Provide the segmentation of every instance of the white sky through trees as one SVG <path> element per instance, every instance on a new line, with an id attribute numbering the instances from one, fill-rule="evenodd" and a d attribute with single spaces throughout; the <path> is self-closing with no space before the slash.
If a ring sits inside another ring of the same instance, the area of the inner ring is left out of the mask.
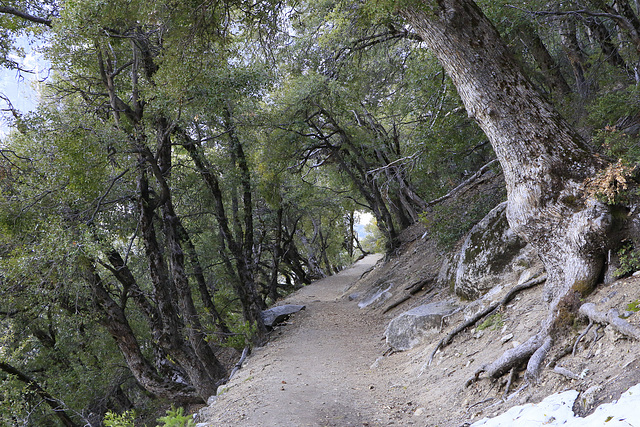
<path id="1" fill-rule="evenodd" d="M 21 37 L 18 41 L 17 45 L 26 51 L 24 57 L 19 57 L 13 54 L 10 59 L 14 60 L 19 64 L 21 68 L 30 72 L 0 68 L 0 96 L 8 98 L 14 108 L 23 113 L 32 111 L 36 108 L 39 101 L 39 92 L 36 87 L 47 75 L 47 65 L 41 53 L 37 51 L 37 47 L 29 45 L 25 37 Z M 9 131 L 7 119 L 11 117 L 10 112 L 2 111 L 2 116 L 0 119 L 0 137 L 5 136 Z M 0 98 L 0 110 L 4 110 L 9 107 L 5 101 Z"/>

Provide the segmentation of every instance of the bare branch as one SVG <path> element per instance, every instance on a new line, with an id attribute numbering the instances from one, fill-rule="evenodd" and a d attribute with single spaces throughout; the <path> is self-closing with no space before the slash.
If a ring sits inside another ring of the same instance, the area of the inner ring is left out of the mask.
<path id="1" fill-rule="evenodd" d="M 486 164 L 482 167 L 474 174 L 469 178 L 460 184 L 444 196 L 438 198 L 431 201 L 427 203 L 427 206 L 432 206 L 449 198 L 458 193 L 462 188 L 471 183 L 485 173 L 491 166 L 498 161 L 495 159 Z"/>
<path id="2" fill-rule="evenodd" d="M 8 6 L 4 6 L 0 5 L 0 13 L 9 14 L 38 24 L 42 24 L 48 27 L 52 27 L 52 21 L 49 19 L 36 16 L 32 15 L 28 13 Z"/>

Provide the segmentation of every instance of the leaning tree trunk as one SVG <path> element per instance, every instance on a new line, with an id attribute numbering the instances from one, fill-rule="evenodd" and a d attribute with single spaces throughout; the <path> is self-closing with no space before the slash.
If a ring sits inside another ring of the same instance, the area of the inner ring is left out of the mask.
<path id="1" fill-rule="evenodd" d="M 544 44 L 535 30 L 530 24 L 526 23 L 519 26 L 517 29 L 523 44 L 530 51 L 541 71 L 550 88 L 555 92 L 564 95 L 571 93 L 571 89 L 561 72 L 558 65 Z"/>
<path id="2" fill-rule="evenodd" d="M 603 257 L 612 220 L 607 206 L 584 195 L 584 180 L 604 165 L 565 120 L 533 87 L 490 22 L 472 0 L 439 0 L 420 2 L 418 6 L 406 7 L 400 13 L 436 55 L 456 86 L 469 115 L 477 121 L 490 140 L 504 172 L 508 198 L 507 216 L 510 226 L 538 250 L 548 274 L 546 293 L 553 313 L 560 299 L 573 290 L 584 290 L 594 285 L 603 265 Z M 495 376 L 529 358 L 528 374 L 535 377 L 550 343 L 554 319 L 551 313 L 538 334 L 488 367 L 486 372 Z"/>
<path id="3" fill-rule="evenodd" d="M 168 399 L 182 404 L 201 403 L 203 399 L 192 386 L 162 377 L 145 357 L 141 346 L 125 314 L 125 308 L 118 305 L 106 289 L 102 280 L 96 271 L 92 261 L 87 259 L 84 263 L 83 273 L 92 290 L 93 300 L 100 314 L 102 324 L 114 339 L 126 362 L 132 374 L 144 389 L 158 397 Z"/>

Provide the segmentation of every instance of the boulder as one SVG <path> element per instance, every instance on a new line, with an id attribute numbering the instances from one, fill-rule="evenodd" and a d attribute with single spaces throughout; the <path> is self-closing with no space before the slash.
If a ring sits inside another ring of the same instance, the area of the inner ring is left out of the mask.
<path id="1" fill-rule="evenodd" d="M 389 324 L 385 332 L 386 340 L 387 344 L 393 349 L 397 351 L 402 351 L 409 350 L 422 341 L 429 332 L 438 332 L 443 317 L 454 312 L 457 307 L 450 302 L 444 301 L 440 301 L 419 306 L 404 313 L 393 319 Z"/>
<path id="2" fill-rule="evenodd" d="M 289 305 L 276 306 L 263 311 L 262 312 L 262 317 L 264 322 L 267 327 L 272 327 L 287 320 L 290 315 L 306 308 L 304 305 L 299 305 L 287 304 Z"/>
<path id="3" fill-rule="evenodd" d="M 490 211 L 480 222 L 473 227 L 465 239 L 460 250 L 442 266 L 439 280 L 448 283 L 459 297 L 469 300 L 476 299 L 497 285 L 504 284 L 506 285 L 516 283 L 522 271 L 541 263 L 534 249 L 529 245 L 510 228 L 506 216 L 506 202 L 503 202 Z"/>

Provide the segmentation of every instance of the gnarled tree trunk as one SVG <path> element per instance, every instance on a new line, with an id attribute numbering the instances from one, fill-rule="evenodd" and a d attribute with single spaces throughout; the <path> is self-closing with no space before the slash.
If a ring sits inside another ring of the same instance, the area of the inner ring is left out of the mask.
<path id="1" fill-rule="evenodd" d="M 475 118 L 490 140 L 503 169 L 508 193 L 507 215 L 510 226 L 538 250 L 548 273 L 546 293 L 551 305 L 551 313 L 562 297 L 573 290 L 584 290 L 594 285 L 603 265 L 603 257 L 612 220 L 608 207 L 584 195 L 584 180 L 604 165 L 552 105 L 542 98 L 524 74 L 493 26 L 473 1 L 469 0 L 422 1 L 417 5 L 402 9 L 401 14 L 435 54 L 455 84 L 469 115 Z M 545 352 L 549 348 L 554 317 L 550 315 L 538 334 L 487 368 L 491 375 L 498 375 L 524 360 L 530 359 L 529 374 L 535 376 Z"/>

